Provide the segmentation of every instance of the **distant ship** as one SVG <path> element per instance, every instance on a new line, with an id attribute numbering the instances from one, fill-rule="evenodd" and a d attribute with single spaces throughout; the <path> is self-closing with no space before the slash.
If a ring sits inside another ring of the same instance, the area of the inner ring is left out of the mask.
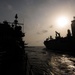
<path id="1" fill-rule="evenodd" d="M 62 37 L 59 35 L 61 34 L 56 31 L 55 30 L 56 35 L 54 40 L 52 37 L 51 35 L 49 39 L 48 37 L 44 42 L 44 44 L 48 50 L 51 50 L 57 52 L 71 53 L 71 54 L 75 52 L 75 18 L 74 16 L 74 20 L 70 21 L 72 22 L 71 25 L 72 34 L 68 28 L 66 37 Z"/>

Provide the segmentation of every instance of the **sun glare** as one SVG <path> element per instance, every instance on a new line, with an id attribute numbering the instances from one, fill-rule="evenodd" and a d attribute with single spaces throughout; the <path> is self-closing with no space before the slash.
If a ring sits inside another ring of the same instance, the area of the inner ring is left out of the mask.
<path id="1" fill-rule="evenodd" d="M 59 17 L 57 20 L 57 25 L 60 27 L 65 27 L 68 23 L 68 18 L 63 16 L 64 17 Z"/>

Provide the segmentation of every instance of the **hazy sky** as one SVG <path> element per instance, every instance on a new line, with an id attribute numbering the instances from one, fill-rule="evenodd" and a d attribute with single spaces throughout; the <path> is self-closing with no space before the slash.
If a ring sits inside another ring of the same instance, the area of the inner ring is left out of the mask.
<path id="1" fill-rule="evenodd" d="M 67 30 L 68 29 L 70 29 L 71 20 L 73 19 L 73 16 L 75 16 L 75 0 L 0 0 L 0 22 L 4 21 L 2 20 L 12 21 L 14 20 L 14 16 L 17 12 L 19 18 L 19 22 L 23 22 L 24 24 L 24 31 L 26 34 L 25 38 L 24 38 L 29 45 L 43 45 L 44 40 L 51 35 L 52 35 L 54 39 L 55 35 L 55 31 L 57 31 L 61 33 L 61 36 L 66 36 Z M 63 16 L 64 16 L 68 18 L 68 23 L 65 27 L 61 28 L 63 27 L 58 27 L 58 26 L 56 22 L 57 18 L 62 16 Z"/>

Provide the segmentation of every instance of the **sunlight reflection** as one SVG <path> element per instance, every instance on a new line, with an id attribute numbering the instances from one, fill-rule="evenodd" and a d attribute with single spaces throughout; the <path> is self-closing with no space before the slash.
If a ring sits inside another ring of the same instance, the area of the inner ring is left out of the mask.
<path id="1" fill-rule="evenodd" d="M 69 68 L 75 68 L 75 66 L 71 65 L 68 65 Z"/>
<path id="2" fill-rule="evenodd" d="M 71 61 L 67 58 L 66 57 L 62 57 L 61 59 L 62 63 L 72 63 L 72 61 Z"/>

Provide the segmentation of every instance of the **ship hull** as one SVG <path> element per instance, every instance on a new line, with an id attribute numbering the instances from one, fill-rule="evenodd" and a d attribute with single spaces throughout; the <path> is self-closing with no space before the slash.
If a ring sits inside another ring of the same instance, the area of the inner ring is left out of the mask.
<path id="1" fill-rule="evenodd" d="M 71 37 L 69 38 L 65 38 L 55 39 L 47 41 L 44 41 L 44 45 L 45 45 L 47 49 L 52 51 L 59 52 L 70 53 L 72 53 L 70 54 L 75 53 L 75 38 Z"/>

